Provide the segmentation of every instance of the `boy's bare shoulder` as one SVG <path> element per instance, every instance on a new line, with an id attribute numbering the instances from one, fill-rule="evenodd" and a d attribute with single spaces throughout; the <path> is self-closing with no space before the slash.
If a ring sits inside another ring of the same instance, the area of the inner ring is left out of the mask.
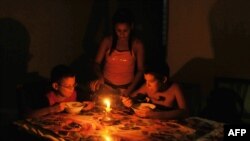
<path id="1" fill-rule="evenodd" d="M 179 91 L 181 89 L 179 84 L 177 83 L 172 83 L 171 88 L 173 90 L 178 90 Z"/>

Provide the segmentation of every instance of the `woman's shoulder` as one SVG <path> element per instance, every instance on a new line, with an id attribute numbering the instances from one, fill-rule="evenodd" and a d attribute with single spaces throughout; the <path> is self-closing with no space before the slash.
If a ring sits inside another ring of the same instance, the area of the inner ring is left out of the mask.
<path id="1" fill-rule="evenodd" d="M 112 37 L 111 36 L 107 36 L 102 39 L 100 47 L 104 49 L 104 50 L 108 50 L 110 47 L 112 43 Z"/>
<path id="2" fill-rule="evenodd" d="M 134 38 L 133 43 L 135 45 L 143 45 L 143 42 L 138 38 Z"/>
<path id="3" fill-rule="evenodd" d="M 137 38 L 136 37 L 133 41 L 133 49 L 135 52 L 142 51 L 144 48 L 143 42 L 139 39 Z"/>

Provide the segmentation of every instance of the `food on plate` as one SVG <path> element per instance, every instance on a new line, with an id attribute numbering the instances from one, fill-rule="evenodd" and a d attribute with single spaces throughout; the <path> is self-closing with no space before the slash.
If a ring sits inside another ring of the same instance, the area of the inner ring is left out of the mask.
<path id="1" fill-rule="evenodd" d="M 137 104 L 133 106 L 132 105 L 132 109 L 136 112 L 138 110 L 147 110 L 148 111 L 153 110 L 157 107 L 153 104 L 149 103 L 139 103 L 141 104 Z"/>
<path id="2" fill-rule="evenodd" d="M 139 107 L 139 108 L 143 108 L 147 107 L 151 109 L 155 109 L 157 107 L 153 104 L 149 103 L 141 103 Z"/>

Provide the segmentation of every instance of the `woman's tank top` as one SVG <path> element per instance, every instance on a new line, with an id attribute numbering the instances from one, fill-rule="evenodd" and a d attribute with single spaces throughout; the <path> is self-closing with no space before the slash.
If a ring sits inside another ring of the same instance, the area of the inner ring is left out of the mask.
<path id="1" fill-rule="evenodd" d="M 110 55 L 108 50 L 106 54 L 106 62 L 104 66 L 104 78 L 111 83 L 115 85 L 124 85 L 132 82 L 132 81 L 134 77 L 135 58 L 133 51 L 131 53 L 129 50 L 123 51 L 119 51 L 115 49 Z"/>

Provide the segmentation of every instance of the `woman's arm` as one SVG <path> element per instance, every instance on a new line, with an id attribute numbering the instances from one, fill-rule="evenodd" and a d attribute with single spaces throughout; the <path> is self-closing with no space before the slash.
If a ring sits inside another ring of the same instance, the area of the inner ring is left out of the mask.
<path id="1" fill-rule="evenodd" d="M 93 92 L 97 91 L 104 82 L 103 72 L 101 68 L 101 63 L 103 62 L 104 58 L 109 46 L 110 41 L 108 40 L 111 40 L 107 37 L 103 39 L 98 50 L 95 60 L 93 67 L 94 71 L 98 78 L 97 80 L 93 81 L 91 81 L 89 85 L 92 92 L 93 90 Z"/>
<path id="2" fill-rule="evenodd" d="M 135 88 L 141 80 L 143 76 L 144 70 L 144 48 L 143 44 L 139 41 L 136 41 L 136 44 L 134 48 L 135 55 L 137 62 L 136 61 L 137 66 L 137 70 L 133 81 L 132 82 L 132 83 L 128 88 L 126 92 L 126 96 L 127 94 L 128 96 L 133 92 Z"/>
<path id="3" fill-rule="evenodd" d="M 102 79 L 103 78 L 103 74 L 100 66 L 102 62 L 104 59 L 106 53 L 108 49 L 108 47 L 110 43 L 109 39 L 110 40 L 107 36 L 106 38 L 103 39 L 100 45 L 95 59 L 94 70 L 97 76 Z"/>

